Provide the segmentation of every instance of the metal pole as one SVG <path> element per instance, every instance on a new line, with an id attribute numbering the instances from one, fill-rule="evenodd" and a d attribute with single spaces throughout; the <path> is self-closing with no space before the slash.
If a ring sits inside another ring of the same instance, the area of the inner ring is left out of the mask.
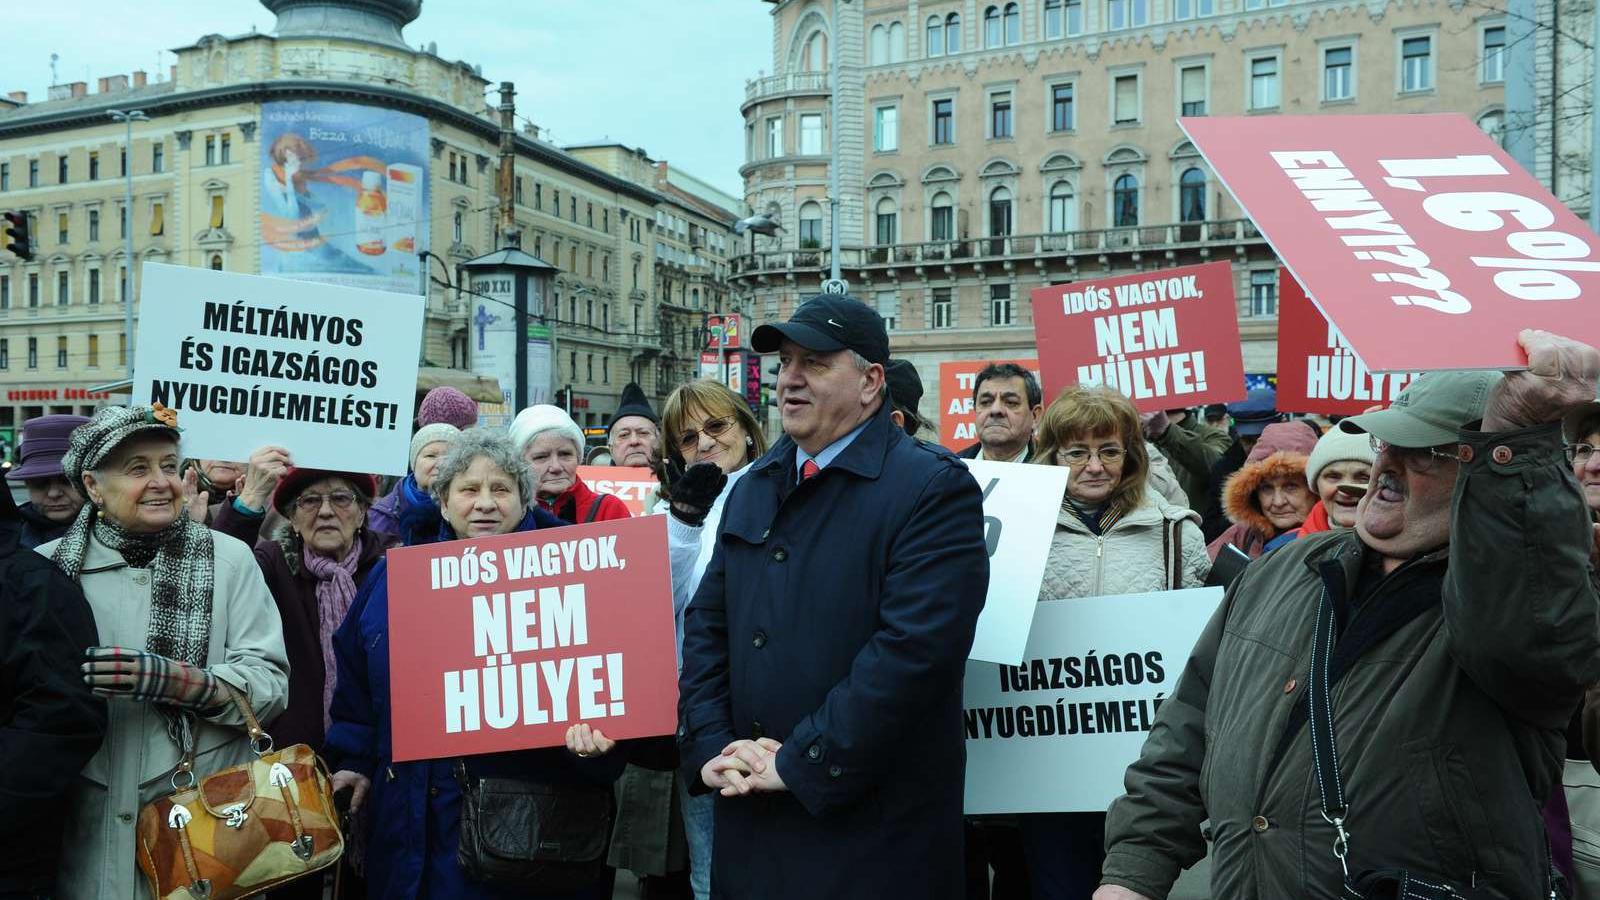
<path id="1" fill-rule="evenodd" d="M 832 34 L 830 38 L 830 55 L 829 78 L 831 84 L 830 93 L 830 128 L 831 132 L 830 187 L 830 245 L 831 279 L 836 282 L 841 281 L 839 224 L 840 184 L 839 165 L 840 157 L 839 100 L 840 78 L 839 70 L 840 0 L 834 0 Z"/>
<path id="2" fill-rule="evenodd" d="M 143 110 L 126 111 L 110 110 L 109 115 L 113 120 L 125 123 L 126 127 L 125 203 L 124 212 L 125 231 L 126 279 L 121 286 L 124 309 L 124 343 L 126 350 L 127 376 L 132 380 L 135 358 L 133 304 L 133 286 L 135 274 L 134 242 L 133 175 L 134 160 L 132 138 L 132 125 L 134 121 L 149 121 Z"/>

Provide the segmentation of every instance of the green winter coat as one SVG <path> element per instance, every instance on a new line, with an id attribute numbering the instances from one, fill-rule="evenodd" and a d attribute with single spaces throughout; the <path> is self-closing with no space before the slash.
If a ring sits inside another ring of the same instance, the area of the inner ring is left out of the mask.
<path id="1" fill-rule="evenodd" d="M 1439 601 L 1367 650 L 1333 687 L 1334 729 L 1347 794 L 1351 872 L 1401 866 L 1419 877 L 1449 881 L 1471 898 L 1545 898 L 1548 868 L 1540 809 L 1562 770 L 1565 728 L 1586 687 L 1600 677 L 1600 604 L 1590 563 L 1588 517 L 1553 425 L 1500 434 L 1461 432 L 1474 457 L 1462 466 L 1453 501 L 1451 545 L 1396 569 L 1350 617 L 1347 631 L 1384 605 L 1430 591 Z M 1200 823 L 1211 822 L 1212 896 L 1237 900 L 1340 897 L 1341 869 L 1332 852 L 1335 830 L 1323 820 L 1307 728 L 1301 726 L 1279 754 L 1291 711 L 1304 695 L 1315 611 L 1325 582 L 1353 594 L 1367 552 L 1354 531 L 1341 530 L 1298 540 L 1253 563 L 1234 584 L 1200 638 L 1172 697 L 1163 704 L 1139 760 L 1126 771 L 1126 794 L 1109 809 L 1104 881 L 1164 899 L 1179 872 L 1206 854 Z"/>

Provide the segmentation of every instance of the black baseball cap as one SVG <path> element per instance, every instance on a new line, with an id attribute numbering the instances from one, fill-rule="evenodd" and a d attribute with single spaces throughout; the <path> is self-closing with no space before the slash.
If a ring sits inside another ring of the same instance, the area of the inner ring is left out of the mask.
<path id="1" fill-rule="evenodd" d="M 752 334 L 750 346 L 759 353 L 776 352 L 785 338 L 809 350 L 827 353 L 849 348 L 872 363 L 885 364 L 889 358 L 889 343 L 883 319 L 876 311 L 850 296 L 824 294 L 811 297 L 802 303 L 786 323 L 761 325 Z"/>
<path id="2" fill-rule="evenodd" d="M 919 405 L 924 393 L 924 387 L 915 366 L 906 359 L 894 359 L 885 365 L 886 380 L 892 404 L 896 408 L 908 413 L 920 423 L 921 419 Z"/>

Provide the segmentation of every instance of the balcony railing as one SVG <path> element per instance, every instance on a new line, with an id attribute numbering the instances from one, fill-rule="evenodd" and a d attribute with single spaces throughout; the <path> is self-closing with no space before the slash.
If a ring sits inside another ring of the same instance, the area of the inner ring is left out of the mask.
<path id="1" fill-rule="evenodd" d="M 826 73 L 802 72 L 794 72 L 747 80 L 746 104 L 770 97 L 792 93 L 826 93 L 828 89 Z"/>
<path id="2" fill-rule="evenodd" d="M 840 266 L 850 269 L 1015 260 L 1019 258 L 1036 258 L 1188 248 L 1261 241 L 1260 233 L 1249 219 L 1237 219 L 1040 234 L 1002 236 L 903 244 L 840 248 Z M 831 268 L 828 249 L 796 249 L 750 253 L 732 259 L 734 276 Z"/>

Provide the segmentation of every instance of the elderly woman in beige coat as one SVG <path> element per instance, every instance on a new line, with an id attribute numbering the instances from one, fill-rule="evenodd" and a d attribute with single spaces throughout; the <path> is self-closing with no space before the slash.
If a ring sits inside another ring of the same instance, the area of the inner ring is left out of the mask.
<path id="1" fill-rule="evenodd" d="M 1036 464 L 1067 466 L 1070 470 L 1039 596 L 1041 602 L 1202 586 L 1210 568 L 1198 514 L 1170 502 L 1153 488 L 1151 462 L 1136 409 L 1121 393 L 1104 388 L 1073 387 L 1063 392 L 1045 411 L 1039 423 Z M 1019 816 L 1019 825 L 1035 898 L 1086 898 L 1097 889 L 1103 855 L 1104 813 L 1058 813 Z"/>
<path id="2" fill-rule="evenodd" d="M 135 862 L 135 825 L 141 806 L 173 791 L 171 779 L 182 753 L 171 734 L 186 730 L 193 734 L 198 777 L 252 758 L 241 714 L 229 701 L 225 683 L 244 694 L 260 720 L 271 721 L 286 707 L 288 669 L 279 616 L 250 548 L 185 517 L 176 415 L 164 409 L 108 407 L 74 432 L 62 468 L 87 502 L 65 537 L 36 548 L 80 584 L 95 616 L 101 646 L 86 648 L 81 670 L 94 693 L 110 698 L 107 737 L 72 789 L 57 894 L 61 900 L 126 900 L 149 895 Z"/>

